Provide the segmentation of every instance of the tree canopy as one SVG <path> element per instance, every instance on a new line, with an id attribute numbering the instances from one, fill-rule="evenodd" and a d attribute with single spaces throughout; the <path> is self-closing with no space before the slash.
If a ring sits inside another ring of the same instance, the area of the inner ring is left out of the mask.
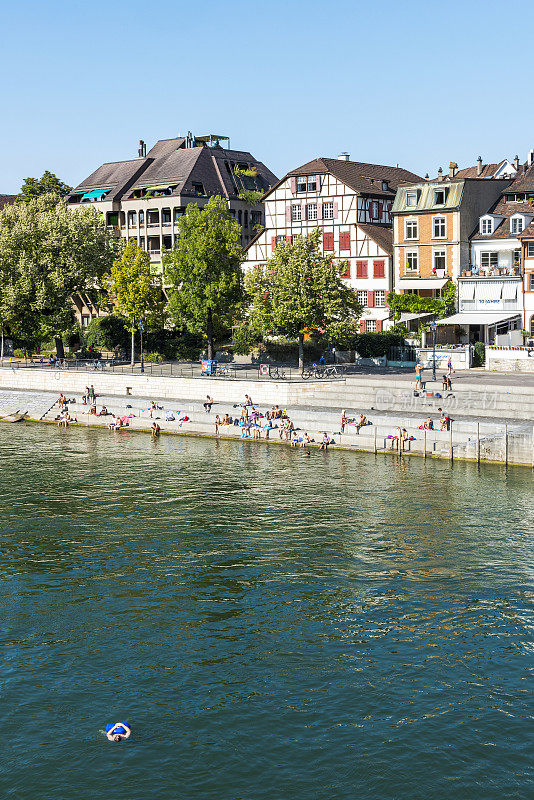
<path id="1" fill-rule="evenodd" d="M 265 335 L 281 335 L 299 340 L 299 367 L 303 368 L 303 342 L 305 334 L 320 331 L 324 337 L 336 340 L 353 335 L 356 331 L 356 323 L 362 311 L 362 306 L 358 301 L 357 292 L 343 282 L 340 275 L 344 273 L 346 266 L 345 262 L 336 262 L 333 255 L 320 253 L 320 229 L 315 229 L 308 237 L 298 236 L 293 244 L 285 242 L 279 243 L 273 256 L 265 266 L 257 266 L 247 273 L 245 280 L 246 291 L 250 299 L 249 322 Z"/>
<path id="2" fill-rule="evenodd" d="M 99 290 L 102 277 L 110 268 L 117 245 L 107 232 L 104 218 L 92 208 L 83 208 L 73 212 L 68 210 L 65 202 L 51 193 L 30 200 L 26 203 L 5 206 L 0 213 L 0 312 L 2 324 L 14 334 L 29 339 L 55 338 L 59 356 L 63 355 L 61 337 L 73 324 L 73 308 L 71 298 L 78 292 Z"/>
<path id="3" fill-rule="evenodd" d="M 206 336 L 208 357 L 213 358 L 215 337 L 223 330 L 230 328 L 235 317 L 239 313 L 243 299 L 243 279 L 241 265 L 244 257 L 240 242 L 241 227 L 229 212 L 226 201 L 219 197 L 212 197 L 202 209 L 195 204 L 189 204 L 185 215 L 180 218 L 178 236 L 173 250 L 163 254 L 163 261 L 166 279 L 169 284 L 169 313 L 177 325 L 185 324 L 192 333 L 202 333 Z"/>
<path id="4" fill-rule="evenodd" d="M 422 297 L 412 294 L 399 294 L 392 292 L 388 294 L 388 305 L 392 312 L 394 320 L 398 321 L 402 312 L 415 313 L 421 313 L 430 312 L 434 313 L 439 317 L 444 317 L 453 313 L 456 305 L 456 293 L 457 289 L 456 285 L 453 281 L 449 281 L 444 288 L 443 294 L 441 298 L 428 297 Z"/>
<path id="5" fill-rule="evenodd" d="M 19 194 L 17 197 L 17 202 L 27 202 L 45 194 L 53 194 L 59 197 L 64 197 L 72 191 L 72 187 L 63 182 L 53 173 L 45 171 L 40 179 L 33 178 L 29 177 L 25 178 Z"/>
<path id="6" fill-rule="evenodd" d="M 141 319 L 147 328 L 163 323 L 163 309 L 164 303 L 161 274 L 153 272 L 150 260 L 150 255 L 139 246 L 135 240 L 131 240 L 125 248 L 122 256 L 114 261 L 109 276 L 106 281 L 106 287 L 115 306 L 115 313 L 123 318 L 125 327 L 131 334 L 132 342 L 131 362 L 134 363 L 135 357 L 134 336 Z"/>

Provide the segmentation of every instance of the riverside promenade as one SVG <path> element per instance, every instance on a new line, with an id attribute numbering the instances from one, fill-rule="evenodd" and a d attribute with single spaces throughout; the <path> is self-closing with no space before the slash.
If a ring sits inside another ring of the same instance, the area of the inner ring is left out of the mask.
<path id="1" fill-rule="evenodd" d="M 441 383 L 426 380 L 425 392 L 414 393 L 415 380 L 412 374 L 394 372 L 357 374 L 334 380 L 275 380 L 252 378 L 250 372 L 233 379 L 198 377 L 187 378 L 123 372 L 57 370 L 52 368 L 21 368 L 5 367 L 0 370 L 0 416 L 26 411 L 28 418 L 45 422 L 54 422 L 59 410 L 56 404 L 60 391 L 76 401 L 69 408 L 78 425 L 107 426 L 110 418 L 88 415 L 80 402 L 85 387 L 93 384 L 98 395 L 98 409 L 104 404 L 112 415 L 130 416 L 126 430 L 147 431 L 156 420 L 163 434 L 215 436 L 215 416 L 239 416 L 245 395 L 250 395 L 257 409 L 263 413 L 275 405 L 285 409 L 299 436 L 309 434 L 312 446 L 319 446 L 325 431 L 334 442 L 332 446 L 374 452 L 404 452 L 420 456 L 533 465 L 534 376 L 486 373 L 472 370 L 453 374 L 453 391 L 441 392 Z M 348 424 L 341 433 L 341 413 L 344 409 L 348 418 L 356 420 L 362 412 L 371 423 L 357 432 L 355 424 Z M 228 425 L 219 427 L 219 438 L 242 438 L 243 428 Z M 438 430 L 441 409 L 454 420 L 447 430 Z M 269 442 L 286 443 L 276 427 L 269 435 Z M 215 402 L 209 415 L 203 410 L 203 403 L 209 394 Z M 420 427 L 428 416 L 434 421 L 435 430 L 424 431 Z M 402 427 L 406 429 L 407 440 L 400 446 L 397 438 Z M 160 408 L 149 417 L 150 401 L 155 401 Z M 260 425 L 260 437 L 264 441 L 266 436 Z"/>

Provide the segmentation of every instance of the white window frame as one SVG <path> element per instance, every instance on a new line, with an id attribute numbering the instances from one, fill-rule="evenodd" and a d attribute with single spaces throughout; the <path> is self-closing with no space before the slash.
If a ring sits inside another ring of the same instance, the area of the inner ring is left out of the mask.
<path id="1" fill-rule="evenodd" d="M 311 175 L 307 176 L 307 191 L 309 192 L 313 192 L 317 191 L 317 176 L 315 175 Z"/>
<path id="2" fill-rule="evenodd" d="M 529 258 L 534 258 L 534 242 L 528 242 L 527 245 L 526 257 Z"/>
<path id="3" fill-rule="evenodd" d="M 519 216 L 515 216 L 511 218 L 511 224 L 510 229 L 512 234 L 519 234 L 523 232 L 524 226 L 524 221 L 523 217 Z"/>
<path id="4" fill-rule="evenodd" d="M 485 217 L 480 220 L 480 224 L 479 228 L 481 235 L 489 235 L 493 233 L 493 224 L 494 220 L 490 217 Z"/>
<path id="5" fill-rule="evenodd" d="M 406 194 L 406 207 L 413 208 L 417 207 L 417 191 L 407 191 Z"/>
<path id="6" fill-rule="evenodd" d="M 366 290 L 358 290 L 357 294 L 358 300 L 358 301 L 362 306 L 367 307 L 368 298 Z"/>
<path id="7" fill-rule="evenodd" d="M 385 307 L 386 294 L 385 290 L 374 290 L 374 303 L 375 307 Z"/>
<path id="8" fill-rule="evenodd" d="M 419 272 L 418 254 L 418 250 L 405 250 L 405 272 L 408 273 L 415 274 Z M 415 268 L 410 268 L 408 265 L 411 260 L 412 264 L 415 259 Z"/>
<path id="9" fill-rule="evenodd" d="M 446 271 L 446 248 L 441 248 L 439 249 L 434 249 L 432 255 L 432 260 L 433 268 L 438 269 L 442 269 Z M 437 258 L 443 259 L 443 266 L 438 266 L 436 262 Z"/>
<path id="10" fill-rule="evenodd" d="M 302 209 L 300 204 L 291 204 L 291 221 L 296 222 L 301 221 L 302 217 Z"/>
<path id="11" fill-rule="evenodd" d="M 443 206 L 446 204 L 447 198 L 447 190 L 444 188 L 435 188 L 433 194 L 433 205 Z M 437 199 L 437 194 L 439 193 L 443 193 L 443 202 L 438 202 Z"/>
<path id="12" fill-rule="evenodd" d="M 323 219 L 327 219 L 329 220 L 334 218 L 334 208 L 333 210 L 334 205 L 333 201 L 327 201 L 323 203 Z"/>
<path id="13" fill-rule="evenodd" d="M 318 218 L 318 214 L 317 203 L 311 203 L 307 205 L 307 210 L 306 208 L 307 214 L 307 220 L 312 221 L 316 221 Z"/>
<path id="14" fill-rule="evenodd" d="M 365 320 L 365 331 L 368 332 L 376 332 L 377 328 L 377 321 L 373 319 L 369 320 Z"/>
<path id="15" fill-rule="evenodd" d="M 433 217 L 433 239 L 442 239 L 446 238 L 447 233 L 446 232 L 446 217 L 441 215 Z M 439 223 L 440 229 L 444 232 L 436 233 L 436 227 Z"/>
<path id="16" fill-rule="evenodd" d="M 485 269 L 492 268 L 498 268 L 498 251 L 493 251 L 485 250 L 480 252 L 480 266 Z M 487 257 L 487 262 L 489 263 L 484 264 L 484 257 Z"/>
<path id="17" fill-rule="evenodd" d="M 534 273 L 530 273 L 529 287 L 529 291 L 534 292 Z"/>
<path id="18" fill-rule="evenodd" d="M 417 241 L 419 238 L 419 233 L 418 220 L 416 219 L 410 218 L 405 220 L 405 239 L 409 241 Z M 408 236 L 408 228 L 409 224 L 411 226 L 415 225 L 415 236 Z"/>
<path id="19" fill-rule="evenodd" d="M 300 176 L 296 176 L 296 192 L 302 194 L 302 193 L 306 193 L 307 189 L 307 176 L 299 175 Z M 299 188 L 299 182 L 302 187 L 304 188 Z"/>

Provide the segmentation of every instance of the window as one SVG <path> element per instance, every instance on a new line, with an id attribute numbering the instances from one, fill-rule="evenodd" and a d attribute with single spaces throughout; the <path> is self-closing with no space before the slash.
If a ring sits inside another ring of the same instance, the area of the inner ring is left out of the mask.
<path id="1" fill-rule="evenodd" d="M 481 266 L 486 268 L 491 267 L 498 267 L 498 252 L 483 251 L 481 254 Z"/>
<path id="2" fill-rule="evenodd" d="M 373 261 L 373 278 L 385 278 L 385 261 Z"/>
<path id="3" fill-rule="evenodd" d="M 434 238 L 444 238 L 446 235 L 446 222 L 445 217 L 434 217 L 433 224 L 433 234 Z"/>
<path id="4" fill-rule="evenodd" d="M 252 211 L 250 212 L 251 216 L 251 225 L 253 226 L 262 224 L 262 215 L 260 211 Z"/>
<path id="5" fill-rule="evenodd" d="M 388 191 L 389 189 L 388 181 L 382 181 L 382 190 L 384 191 Z"/>
<path id="6" fill-rule="evenodd" d="M 137 215 L 136 211 L 131 211 L 129 212 L 128 213 L 128 223 L 129 227 L 137 227 Z"/>
<path id="7" fill-rule="evenodd" d="M 339 242 L 340 250 L 350 250 L 350 231 L 344 231 L 339 233 Z"/>
<path id="8" fill-rule="evenodd" d="M 194 182 L 193 181 L 192 186 L 193 193 L 197 195 L 197 196 L 201 196 L 205 194 L 204 188 L 202 183 L 198 182 Z"/>
<path id="9" fill-rule="evenodd" d="M 306 192 L 307 188 L 307 177 L 305 176 L 299 176 L 297 177 L 297 181 L 296 188 L 297 192 Z"/>
<path id="10" fill-rule="evenodd" d="M 444 205 L 448 194 L 448 189 L 435 189 L 434 192 L 434 205 Z"/>
<path id="11" fill-rule="evenodd" d="M 378 307 L 384 307 L 385 305 L 385 290 L 378 290 L 374 292 L 374 305 Z"/>
<path id="12" fill-rule="evenodd" d="M 368 278 L 368 268 L 367 261 L 356 261 L 356 278 Z"/>
<path id="13" fill-rule="evenodd" d="M 175 207 L 174 210 L 174 221 L 176 224 L 183 215 L 184 215 L 184 211 L 183 207 Z M 230 208 L 230 213 L 234 215 L 235 217 L 235 210 L 231 209 Z"/>
<path id="14" fill-rule="evenodd" d="M 361 290 L 357 292 L 357 294 L 358 302 L 363 306 L 367 306 L 367 291 L 361 291 Z"/>
<path id="15" fill-rule="evenodd" d="M 317 220 L 317 205 L 318 204 L 314 203 L 312 204 L 308 204 L 307 207 L 307 219 L 310 220 Z"/>
<path id="16" fill-rule="evenodd" d="M 418 224 L 417 220 L 407 220 L 405 223 L 405 239 L 418 239 Z"/>
<path id="17" fill-rule="evenodd" d="M 308 176 L 307 181 L 307 191 L 310 192 L 315 192 L 316 190 L 317 182 L 316 180 L 316 176 Z"/>
<path id="18" fill-rule="evenodd" d="M 531 273 L 530 275 L 529 286 L 529 291 L 534 292 L 534 273 Z"/>
<path id="19" fill-rule="evenodd" d="M 481 219 L 480 226 L 480 233 L 484 235 L 492 234 L 493 230 L 493 219 L 491 218 Z"/>
<path id="20" fill-rule="evenodd" d="M 140 237 L 139 243 L 139 247 L 143 249 L 143 250 L 146 249 L 145 237 Z"/>
<path id="21" fill-rule="evenodd" d="M 147 210 L 147 227 L 155 227 L 159 226 L 159 209 Z"/>
<path id="22" fill-rule="evenodd" d="M 323 204 L 323 219 L 333 219 L 333 202 L 326 202 L 324 203 Z"/>
<path id="23" fill-rule="evenodd" d="M 286 241 L 286 237 L 283 235 L 279 235 L 275 237 L 277 246 L 280 242 L 285 241 Z"/>
<path id="24" fill-rule="evenodd" d="M 299 204 L 297 205 L 292 205 L 291 208 L 291 219 L 293 222 L 297 221 L 301 221 L 301 205 Z"/>
<path id="25" fill-rule="evenodd" d="M 372 219 L 378 219 L 379 217 L 379 205 L 378 201 L 372 201 L 370 205 L 370 214 Z"/>
<path id="26" fill-rule="evenodd" d="M 523 230 L 523 217 L 512 217 L 511 222 L 511 232 L 514 234 L 520 234 Z"/>
<path id="27" fill-rule="evenodd" d="M 532 258 L 530 257 L 534 257 L 534 242 L 530 242 L 528 243 L 527 244 L 527 257 Z"/>
<path id="28" fill-rule="evenodd" d="M 162 225 L 163 226 L 170 226 L 171 222 L 171 209 L 169 208 L 163 208 L 161 213 Z"/>
<path id="29" fill-rule="evenodd" d="M 415 207 L 417 204 L 417 194 L 416 190 L 411 192 L 407 192 L 406 197 L 406 206 L 409 207 Z"/>
<path id="30" fill-rule="evenodd" d="M 446 250 L 434 250 L 433 255 L 433 265 L 436 270 L 446 270 Z"/>
<path id="31" fill-rule="evenodd" d="M 514 267 L 519 267 L 521 263 L 521 249 L 517 249 L 513 251 L 513 263 Z"/>
<path id="32" fill-rule="evenodd" d="M 248 220 L 249 215 L 248 214 L 248 210 L 245 210 L 244 213 L 244 227 L 247 228 L 249 219 Z"/>
<path id="33" fill-rule="evenodd" d="M 84 328 L 88 327 L 90 320 L 90 318 L 91 317 L 83 315 L 85 316 L 82 316 L 82 327 Z"/>
<path id="34" fill-rule="evenodd" d="M 334 251 L 334 233 L 324 233 L 323 238 L 323 245 L 324 251 Z"/>
<path id="35" fill-rule="evenodd" d="M 366 332 L 376 332 L 377 328 L 376 320 L 367 320 L 365 323 L 365 328 Z"/>
<path id="36" fill-rule="evenodd" d="M 139 212 L 139 224 L 140 226 L 144 226 L 144 212 L 145 211 L 141 210 Z"/>
<path id="37" fill-rule="evenodd" d="M 406 272 L 418 272 L 418 251 L 406 251 Z"/>

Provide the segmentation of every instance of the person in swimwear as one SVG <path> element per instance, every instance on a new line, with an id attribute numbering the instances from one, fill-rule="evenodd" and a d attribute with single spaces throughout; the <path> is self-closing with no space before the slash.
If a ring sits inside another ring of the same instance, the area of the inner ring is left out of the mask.
<path id="1" fill-rule="evenodd" d="M 120 742 L 128 738 L 131 734 L 131 730 L 128 724 L 119 722 L 111 725 L 109 722 L 106 726 L 106 735 L 109 741 Z"/>

